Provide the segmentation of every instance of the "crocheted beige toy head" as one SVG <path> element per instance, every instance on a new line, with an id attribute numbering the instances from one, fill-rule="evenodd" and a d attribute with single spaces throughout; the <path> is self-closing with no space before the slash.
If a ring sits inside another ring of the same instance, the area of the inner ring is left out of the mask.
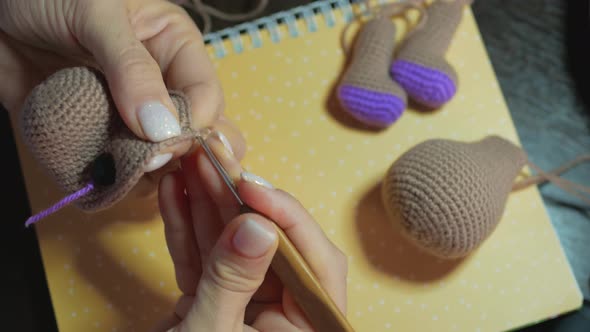
<path id="1" fill-rule="evenodd" d="M 465 256 L 481 244 L 495 228 L 501 218 L 507 198 L 512 188 L 515 178 L 528 159 L 522 149 L 499 137 L 492 136 L 475 143 L 465 143 L 446 140 L 428 140 L 416 146 L 401 156 L 388 171 L 382 186 L 382 196 L 385 208 L 393 223 L 418 246 L 439 257 L 452 258 Z"/>
<path id="2" fill-rule="evenodd" d="M 153 143 L 139 139 L 128 129 L 120 118 L 108 91 L 107 83 L 100 72 L 84 67 L 63 69 L 51 76 L 34 89 L 26 100 L 21 121 L 24 137 L 35 157 L 67 194 L 72 194 L 92 184 L 92 190 L 77 199 L 74 204 L 87 211 L 93 211 L 109 207 L 124 197 L 140 179 L 147 162 L 165 148 L 182 141 L 193 139 L 194 135 L 190 127 L 190 106 L 187 99 L 181 94 L 171 91 L 170 95 L 178 112 L 182 131 L 180 136 L 158 143 Z"/>

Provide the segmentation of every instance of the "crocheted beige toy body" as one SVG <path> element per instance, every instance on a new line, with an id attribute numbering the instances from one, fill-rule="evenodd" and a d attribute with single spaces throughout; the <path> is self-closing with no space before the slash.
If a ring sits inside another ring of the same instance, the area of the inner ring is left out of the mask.
<path id="1" fill-rule="evenodd" d="M 27 98 L 22 115 L 22 126 L 24 137 L 33 154 L 39 162 L 67 194 L 74 193 L 90 183 L 94 184 L 93 190 L 73 203 L 87 211 L 99 210 L 109 207 L 124 197 L 133 187 L 144 173 L 144 167 L 151 158 L 167 147 L 185 140 L 191 140 L 195 137 L 190 127 L 190 106 L 187 99 L 180 93 L 171 91 L 170 95 L 178 112 L 182 131 L 180 136 L 158 143 L 153 143 L 139 139 L 125 126 L 116 109 L 108 91 L 107 83 L 101 73 L 86 67 L 77 67 L 62 70 L 54 74 L 35 88 Z"/>
<path id="2" fill-rule="evenodd" d="M 393 224 L 418 246 L 437 256 L 447 258 L 461 257 L 470 253 L 482 243 L 496 227 L 503 213 L 505 204 L 516 177 L 528 159 L 522 149 L 499 137 L 492 136 L 474 143 L 465 143 L 447 140 L 431 140 L 423 142 L 405 153 L 390 167 L 382 185 L 382 197 L 385 208 Z"/>

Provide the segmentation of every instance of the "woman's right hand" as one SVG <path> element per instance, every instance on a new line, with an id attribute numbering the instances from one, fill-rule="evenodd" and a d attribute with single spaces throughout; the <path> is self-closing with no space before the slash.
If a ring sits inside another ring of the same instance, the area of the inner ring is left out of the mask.
<path id="1" fill-rule="evenodd" d="M 182 171 L 166 175 L 161 179 L 159 191 L 160 208 L 164 220 L 167 243 L 175 268 L 178 287 L 183 293 L 177 304 L 175 315 L 158 330 L 174 331 L 309 331 L 313 329 L 288 290 L 284 289 L 280 282 L 273 273 L 267 273 L 278 243 L 275 224 L 283 230 L 310 266 L 327 292 L 342 312 L 346 312 L 346 287 L 347 265 L 346 257 L 325 235 L 320 226 L 296 199 L 284 191 L 275 188 L 259 177 L 243 171 L 238 162 L 218 141 L 211 140 L 210 145 L 218 157 L 234 178 L 242 178 L 236 182 L 242 201 L 262 214 L 252 213 L 238 215 L 239 207 L 236 201 L 202 150 L 184 159 Z"/>

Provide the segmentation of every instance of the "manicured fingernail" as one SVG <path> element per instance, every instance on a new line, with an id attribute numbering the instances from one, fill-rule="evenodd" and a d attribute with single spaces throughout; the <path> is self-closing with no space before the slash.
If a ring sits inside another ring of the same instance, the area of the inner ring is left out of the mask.
<path id="1" fill-rule="evenodd" d="M 138 118 L 143 131 L 149 140 L 155 142 L 159 142 L 180 135 L 181 131 L 180 125 L 178 121 L 175 117 L 162 103 L 154 101 L 146 103 L 138 110 Z"/>
<path id="2" fill-rule="evenodd" d="M 144 172 L 151 172 L 160 168 L 170 161 L 172 158 L 173 154 L 171 153 L 166 153 L 164 154 L 156 155 L 148 162 L 144 168 Z"/>
<path id="3" fill-rule="evenodd" d="M 251 173 L 247 172 L 242 172 L 241 175 L 241 179 L 247 182 L 253 183 L 262 186 L 266 188 L 273 189 L 274 187 L 271 183 L 261 177 Z"/>
<path id="4" fill-rule="evenodd" d="M 234 153 L 230 143 L 226 136 L 220 131 L 215 131 L 214 134 L 217 139 L 222 143 L 225 149 L 233 155 L 234 155 Z"/>
<path id="5" fill-rule="evenodd" d="M 276 232 L 270 225 L 263 224 L 252 219 L 245 219 L 239 226 L 233 237 L 232 242 L 234 247 L 238 252 L 247 257 L 254 258 L 264 255 L 271 247 L 276 240 L 277 237 Z"/>

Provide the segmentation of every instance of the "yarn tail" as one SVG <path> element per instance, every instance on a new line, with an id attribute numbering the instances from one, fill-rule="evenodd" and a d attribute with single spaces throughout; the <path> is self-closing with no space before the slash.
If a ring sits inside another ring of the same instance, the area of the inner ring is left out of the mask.
<path id="1" fill-rule="evenodd" d="M 38 213 L 34 215 L 27 219 L 25 223 L 25 227 L 29 227 L 30 225 L 35 223 L 58 211 L 59 210 L 77 200 L 86 195 L 95 188 L 93 183 L 89 183 L 89 184 L 77 191 L 67 196 L 49 208 Z"/>

